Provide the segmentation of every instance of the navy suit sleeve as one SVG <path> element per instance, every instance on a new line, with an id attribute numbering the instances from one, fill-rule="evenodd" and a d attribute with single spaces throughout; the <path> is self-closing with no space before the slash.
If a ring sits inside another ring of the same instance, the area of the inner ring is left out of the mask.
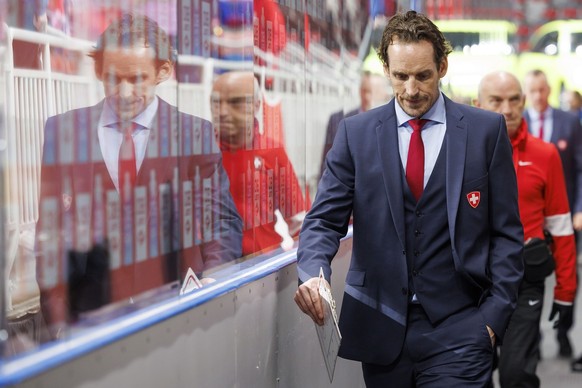
<path id="1" fill-rule="evenodd" d="M 212 190 L 212 200 L 213 206 L 212 217 L 217 221 L 213 223 L 212 233 L 215 237 L 212 241 L 202 244 L 201 249 L 204 262 L 204 269 L 206 270 L 221 264 L 232 261 L 242 256 L 242 232 L 243 226 L 242 219 L 236 208 L 234 201 L 230 192 L 230 184 L 228 176 L 222 164 L 222 154 L 217 153 L 215 168 L 211 176 L 212 181 L 218 181 L 219 190 Z M 211 123 L 204 121 L 204 125 L 211 126 Z"/>
<path id="2" fill-rule="evenodd" d="M 305 281 L 312 277 L 318 276 L 320 267 L 324 270 L 325 278 L 330 281 L 331 272 L 330 264 L 338 249 L 340 240 L 346 234 L 352 209 L 352 204 L 354 192 L 355 169 L 348 145 L 345 121 L 341 120 L 333 145 L 326 158 L 326 168 L 321 178 L 313 205 L 305 218 L 300 235 L 298 253 L 298 269 L 300 281 Z"/>
<path id="3" fill-rule="evenodd" d="M 213 174 L 218 175 L 220 190 L 214 194 L 213 203 L 215 204 L 213 214 L 218 220 L 213 226 L 213 234 L 219 238 L 204 244 L 201 247 L 204 260 L 204 268 L 205 270 L 233 260 L 242 256 L 242 219 L 237 211 L 229 190 L 229 180 L 221 162 Z"/>
<path id="4" fill-rule="evenodd" d="M 504 120 L 500 119 L 498 136 L 490 160 L 488 177 L 490 239 L 488 271 L 491 284 L 488 294 L 480 306 L 480 311 L 486 324 L 491 327 L 498 337 L 502 338 L 512 313 L 516 306 L 518 289 L 523 275 L 523 230 L 519 215 L 516 176 L 512 158 L 512 151 Z"/>

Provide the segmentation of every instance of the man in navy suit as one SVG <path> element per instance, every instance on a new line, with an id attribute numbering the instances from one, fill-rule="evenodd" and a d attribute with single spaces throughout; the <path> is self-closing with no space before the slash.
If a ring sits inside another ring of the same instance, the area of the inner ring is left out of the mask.
<path id="1" fill-rule="evenodd" d="M 550 106 L 548 100 L 550 93 L 550 88 L 545 74 L 540 70 L 532 70 L 525 75 L 524 82 L 524 90 L 526 98 L 530 105 L 524 114 L 530 133 L 534 136 L 539 137 L 548 142 L 555 144 L 558 149 L 562 163 L 572 217 L 573 228 L 578 232 L 582 230 L 582 129 L 578 118 L 569 112 L 554 108 Z M 559 347 L 559 355 L 563 357 L 572 357 L 572 348 L 568 336 L 568 332 L 573 324 L 573 306 L 565 306 L 559 314 L 556 337 Z"/>
<path id="2" fill-rule="evenodd" d="M 436 26 L 423 15 L 411 11 L 392 17 L 385 28 L 378 53 L 392 82 L 395 98 L 388 104 L 341 121 L 333 147 L 326 157 L 326 169 L 321 179 L 314 203 L 303 224 L 298 248 L 298 271 L 301 284 L 294 297 L 298 307 L 318 324 L 323 324 L 323 311 L 318 289 L 320 267 L 329 283 L 331 274 L 330 264 L 348 227 L 350 216 L 353 211 L 353 254 L 346 282 L 339 325 L 342 335 L 340 357 L 361 361 L 367 387 L 489 387 L 492 371 L 494 342 L 502 340 L 517 299 L 517 291 L 523 275 L 523 232 L 518 211 L 516 177 L 505 122 L 501 115 L 452 102 L 439 91 L 438 84 L 447 71 L 450 46 Z"/>

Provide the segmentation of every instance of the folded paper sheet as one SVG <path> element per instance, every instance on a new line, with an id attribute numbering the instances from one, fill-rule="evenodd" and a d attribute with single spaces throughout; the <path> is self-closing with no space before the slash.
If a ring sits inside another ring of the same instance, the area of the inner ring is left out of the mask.
<path id="1" fill-rule="evenodd" d="M 327 286 L 323 276 L 323 271 L 321 268 L 320 271 L 319 292 L 322 297 L 324 313 L 324 324 L 320 326 L 316 324 L 316 329 L 329 377 L 331 383 L 333 379 L 336 361 L 341 341 L 341 334 L 338 325 L 335 302 L 331 293 L 331 291 Z"/>

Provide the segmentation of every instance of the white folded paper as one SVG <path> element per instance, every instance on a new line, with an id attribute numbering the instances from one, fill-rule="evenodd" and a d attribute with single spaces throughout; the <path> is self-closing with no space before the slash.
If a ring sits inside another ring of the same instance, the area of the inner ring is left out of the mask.
<path id="1" fill-rule="evenodd" d="M 326 282 L 324 280 L 323 271 L 320 267 L 319 282 L 319 292 L 323 300 L 324 318 L 324 324 L 321 326 L 315 325 L 328 374 L 331 383 L 332 382 L 338 353 L 341 342 L 341 334 L 338 325 L 338 321 L 335 302 L 331 293 L 331 290 L 326 286 Z"/>

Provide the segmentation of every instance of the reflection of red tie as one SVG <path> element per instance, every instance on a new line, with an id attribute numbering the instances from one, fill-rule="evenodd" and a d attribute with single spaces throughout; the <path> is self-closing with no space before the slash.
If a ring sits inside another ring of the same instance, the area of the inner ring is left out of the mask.
<path id="1" fill-rule="evenodd" d="M 406 175 L 407 182 L 410 189 L 417 201 L 420 197 L 422 195 L 424 182 L 424 147 L 421 135 L 422 126 L 429 120 L 421 119 L 412 119 L 408 121 L 413 130 L 410 141 L 407 160 Z"/>
<path id="2" fill-rule="evenodd" d="M 544 113 L 540 113 L 540 121 L 539 134 L 539 138 L 543 140 L 544 140 Z"/>
<path id="3" fill-rule="evenodd" d="M 119 123 L 119 128 L 123 134 L 123 138 L 119 152 L 118 169 L 118 177 L 120 192 L 124 186 L 125 180 L 128 178 L 132 188 L 135 186 L 136 177 L 137 173 L 136 168 L 136 164 L 135 147 L 132 136 L 133 132 L 138 126 L 134 123 Z"/>

